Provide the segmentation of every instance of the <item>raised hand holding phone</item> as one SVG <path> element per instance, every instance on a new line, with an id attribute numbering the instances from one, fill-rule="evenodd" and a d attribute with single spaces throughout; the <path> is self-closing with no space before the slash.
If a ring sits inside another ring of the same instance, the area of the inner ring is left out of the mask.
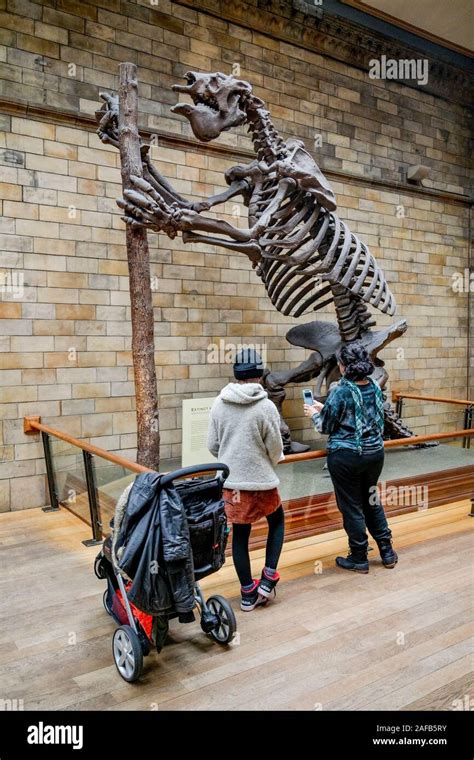
<path id="1" fill-rule="evenodd" d="M 305 416 L 311 417 L 314 413 L 320 412 L 323 407 L 323 404 L 319 402 L 314 400 L 313 395 L 311 389 L 307 388 L 302 391 L 304 403 L 304 412 Z"/>

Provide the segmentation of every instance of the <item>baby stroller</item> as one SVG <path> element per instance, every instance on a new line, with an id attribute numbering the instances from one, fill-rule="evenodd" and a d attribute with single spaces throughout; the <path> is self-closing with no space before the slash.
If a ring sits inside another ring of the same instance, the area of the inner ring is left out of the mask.
<path id="1" fill-rule="evenodd" d="M 223 483 L 228 476 L 229 469 L 225 464 L 219 464 L 192 466 L 169 473 L 159 479 L 159 488 L 173 485 L 173 481 L 184 477 L 188 479 L 174 485 L 184 506 L 188 524 L 194 565 L 194 603 L 199 613 L 201 629 L 217 643 L 224 645 L 231 643 L 237 629 L 236 619 L 230 603 L 221 595 L 213 595 L 205 600 L 199 585 L 200 580 L 220 569 L 225 560 L 225 552 L 229 530 L 227 524 L 222 497 Z M 100 579 L 107 579 L 107 587 L 103 599 L 104 608 L 118 625 L 113 635 L 113 656 L 118 672 L 125 681 L 134 682 L 140 677 L 143 666 L 143 657 L 148 655 L 153 646 L 160 652 L 167 636 L 169 620 L 178 616 L 177 612 L 156 616 L 147 614 L 136 607 L 127 597 L 127 590 L 131 585 L 122 576 L 115 564 L 112 549 L 112 535 L 106 538 L 94 564 L 95 575 Z M 215 477 L 189 477 L 197 472 L 202 473 L 207 471 L 216 471 Z"/>

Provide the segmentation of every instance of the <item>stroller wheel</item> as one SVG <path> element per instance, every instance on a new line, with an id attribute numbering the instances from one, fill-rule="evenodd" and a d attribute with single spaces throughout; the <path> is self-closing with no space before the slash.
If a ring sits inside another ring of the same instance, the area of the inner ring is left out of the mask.
<path id="1" fill-rule="evenodd" d="M 94 561 L 94 571 L 97 578 L 102 580 L 106 577 L 106 573 L 104 565 L 104 558 L 101 551 Z"/>
<path id="2" fill-rule="evenodd" d="M 237 629 L 237 625 L 235 615 L 230 604 L 223 596 L 217 595 L 211 597 L 207 600 L 206 604 L 210 612 L 218 618 L 219 622 L 217 626 L 209 633 L 215 641 L 223 645 L 227 644 L 232 640 Z"/>
<path id="3" fill-rule="evenodd" d="M 143 665 L 143 657 L 141 644 L 138 636 L 132 628 L 126 624 L 116 629 L 113 636 L 113 654 L 115 663 L 121 677 L 128 682 L 134 682 L 140 677 Z"/>
<path id="4" fill-rule="evenodd" d="M 112 610 L 109 603 L 108 599 L 109 593 L 109 589 L 106 589 L 103 595 L 103 604 L 104 608 L 108 615 L 112 616 Z"/>

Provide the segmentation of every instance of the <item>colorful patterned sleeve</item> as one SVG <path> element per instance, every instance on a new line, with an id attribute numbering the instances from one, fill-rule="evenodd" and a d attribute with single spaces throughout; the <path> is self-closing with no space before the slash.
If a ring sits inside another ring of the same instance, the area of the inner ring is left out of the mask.
<path id="1" fill-rule="evenodd" d="M 335 431 L 339 425 L 340 421 L 344 414 L 345 408 L 345 401 L 339 388 L 334 390 L 327 399 L 320 413 L 315 413 L 311 418 L 315 428 L 318 432 L 329 435 Z"/>

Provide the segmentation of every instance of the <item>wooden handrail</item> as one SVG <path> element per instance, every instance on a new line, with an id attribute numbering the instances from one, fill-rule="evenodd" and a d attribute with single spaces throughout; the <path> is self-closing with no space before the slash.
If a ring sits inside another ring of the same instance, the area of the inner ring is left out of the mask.
<path id="1" fill-rule="evenodd" d="M 49 426 L 42 424 L 40 416 L 25 416 L 24 421 L 24 434 L 31 434 L 44 432 L 99 457 L 136 473 L 153 472 L 153 470 L 113 453 L 107 451 Z M 384 441 L 384 448 L 390 448 L 411 445 L 443 439 L 466 437 L 474 435 L 474 429 L 447 432 L 436 434 L 431 434 Z M 287 455 L 279 464 L 283 464 L 321 458 L 327 455 L 327 449 Z M 207 473 L 211 470 L 205 470 L 199 473 L 195 473 L 193 477 Z"/>
<path id="2" fill-rule="evenodd" d="M 443 439 L 466 437 L 474 435 L 474 429 L 467 429 L 460 431 L 455 431 L 436 434 L 430 434 L 390 440 L 384 441 L 384 448 L 392 448 L 423 443 Z M 310 451 L 299 454 L 291 454 L 286 456 L 279 464 L 284 464 L 312 459 L 322 458 L 328 454 L 326 449 Z"/>
<path id="3" fill-rule="evenodd" d="M 129 460 L 121 456 L 107 451 L 85 441 L 75 438 L 67 433 L 58 430 L 47 425 L 42 424 L 39 417 L 27 417 L 24 418 L 24 430 L 25 434 L 33 434 L 39 432 L 44 432 L 54 437 L 113 463 L 138 473 L 153 472 L 151 469 Z"/>
<path id="4" fill-rule="evenodd" d="M 433 402 L 457 404 L 457 405 L 468 406 L 474 406 L 474 401 L 470 400 L 452 399 L 454 398 L 444 397 L 428 396 L 413 394 L 404 393 L 399 391 L 392 391 L 392 401 L 395 402 L 400 398 L 405 399 L 421 400 Z"/>
<path id="5" fill-rule="evenodd" d="M 94 455 L 136 473 L 156 472 L 150 468 L 131 461 L 121 456 L 100 448 L 85 441 L 75 438 L 69 434 L 46 425 L 42 424 L 39 416 L 26 416 L 24 419 L 24 434 L 34 434 L 39 432 L 43 432 L 77 447 Z M 202 475 L 207 474 L 213 470 L 207 468 L 206 470 L 195 472 L 192 477 L 196 477 Z M 167 473 L 160 473 L 163 475 Z"/>

